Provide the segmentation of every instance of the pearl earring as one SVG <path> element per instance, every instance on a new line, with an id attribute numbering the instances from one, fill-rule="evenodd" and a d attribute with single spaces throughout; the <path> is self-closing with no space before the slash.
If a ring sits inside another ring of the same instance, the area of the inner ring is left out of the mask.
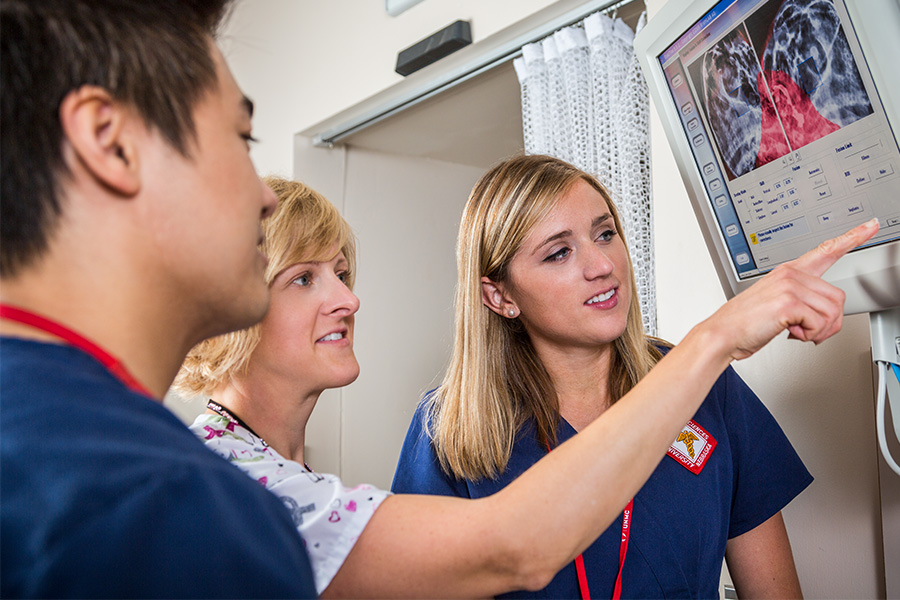
<path id="1" fill-rule="evenodd" d="M 508 313 L 510 317 L 515 317 L 516 313 L 517 312 L 513 309 L 509 309 Z"/>

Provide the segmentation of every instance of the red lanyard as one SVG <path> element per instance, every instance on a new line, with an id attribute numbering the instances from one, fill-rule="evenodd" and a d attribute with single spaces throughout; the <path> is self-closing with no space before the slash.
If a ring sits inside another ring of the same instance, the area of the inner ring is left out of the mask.
<path id="1" fill-rule="evenodd" d="M 618 600 L 621 598 L 622 579 L 622 573 L 630 535 L 631 524 L 631 520 L 633 513 L 633 499 L 628 502 L 623 512 L 622 532 L 620 546 L 619 568 L 612 598 Z M 585 591 L 587 589 L 585 584 Z"/>
<path id="2" fill-rule="evenodd" d="M 620 600 L 621 596 L 623 566 L 627 552 L 628 542 L 630 537 L 631 523 L 633 512 L 633 499 L 628 502 L 623 512 L 622 531 L 620 545 L 619 567 L 612 598 L 612 600 Z M 589 590 L 585 567 L 584 563 L 583 554 L 579 554 L 575 559 L 575 563 L 580 592 L 582 600 L 590 600 L 591 596 Z M 549 454 L 551 449 L 548 443 L 547 449 Z"/>
<path id="3" fill-rule="evenodd" d="M 114 357 L 91 341 L 61 324 L 26 310 L 0 303 L 0 318 L 21 323 L 42 331 L 46 332 L 63 340 L 72 346 L 85 352 L 97 360 L 114 376 L 122 383 L 131 390 L 148 396 L 152 398 L 153 394 L 137 381 L 119 360 Z"/>

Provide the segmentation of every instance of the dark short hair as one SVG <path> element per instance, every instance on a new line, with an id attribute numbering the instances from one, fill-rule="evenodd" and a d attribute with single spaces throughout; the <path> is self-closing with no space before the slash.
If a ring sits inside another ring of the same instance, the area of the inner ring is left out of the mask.
<path id="1" fill-rule="evenodd" d="M 216 83 L 216 72 L 209 45 L 224 16 L 230 0 L 3 0 L 0 10 L 0 66 L 2 91 L 0 121 L 0 161 L 2 165 L 2 196 L 0 200 L 0 277 L 12 276 L 45 252 L 50 236 L 62 212 L 59 182 L 67 174 L 62 152 L 63 132 L 59 117 L 60 104 L 67 94 L 87 84 L 102 87 L 116 100 L 135 108 L 150 127 L 156 128 L 175 150 L 188 157 L 188 141 L 194 138 L 193 109 L 205 92 Z"/>

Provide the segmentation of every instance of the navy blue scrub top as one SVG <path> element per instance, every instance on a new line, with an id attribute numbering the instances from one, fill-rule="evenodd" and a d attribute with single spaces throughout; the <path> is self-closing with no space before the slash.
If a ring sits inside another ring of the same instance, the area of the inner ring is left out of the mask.
<path id="1" fill-rule="evenodd" d="M 634 499 L 633 524 L 623 572 L 622 598 L 718 598 L 718 585 L 727 540 L 751 530 L 776 514 L 813 481 L 811 476 L 772 415 L 731 367 L 719 378 L 693 419 L 718 442 L 700 472 L 695 475 L 670 456 L 666 456 Z M 420 404 L 408 430 L 392 487 L 394 493 L 416 493 L 476 498 L 488 496 L 502 489 L 548 452 L 537 440 L 533 422 L 526 425 L 519 433 L 507 468 L 498 478 L 474 482 L 449 476 L 442 470 L 424 428 L 425 412 Z M 621 525 L 621 516 L 583 554 L 592 597 L 611 598 L 618 569 Z M 574 564 L 567 565 L 544 590 L 516 592 L 501 596 L 512 598 L 580 598 Z M 577 432 L 562 418 L 557 433 L 560 444 Z"/>

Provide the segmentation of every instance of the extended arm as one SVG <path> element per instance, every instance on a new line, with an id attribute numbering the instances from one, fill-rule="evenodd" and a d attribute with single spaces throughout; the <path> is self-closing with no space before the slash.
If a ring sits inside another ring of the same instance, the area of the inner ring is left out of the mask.
<path id="1" fill-rule="evenodd" d="M 780 511 L 765 522 L 753 529 L 728 541 L 726 549 L 726 560 L 739 597 L 743 599 L 764 598 L 803 598 L 791 550 L 790 544 Z"/>
<path id="2" fill-rule="evenodd" d="M 708 319 L 694 328 L 633 390 L 580 433 L 549 454 L 496 495 L 476 500 L 429 496 L 397 495 L 386 500 L 377 510 L 324 596 L 487 596 L 515 589 L 539 589 L 599 536 L 646 481 L 685 422 L 691 418 L 720 374 L 732 360 L 748 357 L 786 328 L 793 338 L 818 343 L 837 332 L 841 325 L 843 293 L 818 277 L 841 256 L 873 235 L 878 227 L 869 223 L 824 244 L 792 263 L 776 269 L 749 290 L 731 300 Z"/>

